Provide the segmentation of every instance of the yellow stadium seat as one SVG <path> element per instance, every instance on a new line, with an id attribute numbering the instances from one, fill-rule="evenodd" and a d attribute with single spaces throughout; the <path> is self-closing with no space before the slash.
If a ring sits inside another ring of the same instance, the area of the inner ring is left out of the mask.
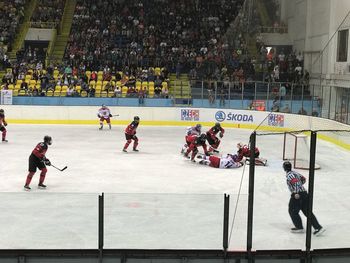
<path id="1" fill-rule="evenodd" d="M 59 72 L 56 68 L 53 73 L 54 73 L 55 76 L 55 74 L 58 75 L 59 73 Z"/>
<path id="2" fill-rule="evenodd" d="M 122 85 L 121 81 L 117 81 L 116 84 L 116 86 L 121 87 Z"/>
<path id="3" fill-rule="evenodd" d="M 88 95 L 86 91 L 84 90 L 82 91 L 81 92 L 81 97 L 87 97 Z"/>
<path id="4" fill-rule="evenodd" d="M 95 93 L 95 97 L 101 97 L 101 90 L 96 90 Z"/>
<path id="5" fill-rule="evenodd" d="M 102 86 L 105 87 L 109 82 L 110 81 L 103 81 Z"/>
<path id="6" fill-rule="evenodd" d="M 89 79 L 90 79 L 91 73 L 91 71 L 86 71 L 85 73 L 88 78 Z"/>
<path id="7" fill-rule="evenodd" d="M 78 93 L 79 92 L 81 91 L 81 86 L 76 86 L 75 89 Z"/>
<path id="8" fill-rule="evenodd" d="M 144 87 L 148 88 L 148 82 L 142 82 L 142 85 L 141 85 L 143 89 Z"/>
<path id="9" fill-rule="evenodd" d="M 60 96 L 61 92 L 62 91 L 56 91 L 55 89 L 54 94 L 55 98 L 56 97 Z"/>
<path id="10" fill-rule="evenodd" d="M 38 82 L 36 80 L 30 80 L 30 85 L 34 85 Z"/>
<path id="11" fill-rule="evenodd" d="M 26 91 L 22 89 L 20 91 L 19 89 L 18 96 L 26 96 Z"/>
<path id="12" fill-rule="evenodd" d="M 53 96 L 54 92 L 52 90 L 48 90 L 46 93 L 46 96 L 51 97 Z"/>
<path id="13" fill-rule="evenodd" d="M 109 91 L 111 92 L 108 92 L 108 97 L 110 98 L 114 96 L 114 92 L 113 91 Z"/>
<path id="14" fill-rule="evenodd" d="M 89 85 L 95 86 L 96 85 L 96 81 L 94 80 L 92 81 L 90 81 Z"/>
<path id="15" fill-rule="evenodd" d="M 15 86 L 15 90 L 19 90 L 20 88 L 20 84 L 16 84 Z"/>
<path id="16" fill-rule="evenodd" d="M 162 70 L 158 67 L 156 67 L 155 70 L 155 75 L 158 76 L 160 75 L 161 71 Z"/>
<path id="17" fill-rule="evenodd" d="M 55 91 L 61 91 L 62 87 L 58 85 L 56 86 L 55 87 Z"/>
<path id="18" fill-rule="evenodd" d="M 15 91 L 14 89 L 12 95 L 14 96 L 18 96 L 18 90 L 15 89 Z"/>
<path id="19" fill-rule="evenodd" d="M 154 83 L 155 82 L 151 81 L 149 82 L 148 83 L 149 88 L 150 87 L 154 87 Z"/>
<path id="20" fill-rule="evenodd" d="M 64 85 L 65 86 L 62 86 L 61 92 L 66 92 L 68 90 L 68 86 Z"/>
<path id="21" fill-rule="evenodd" d="M 96 83 L 96 85 L 101 85 L 102 87 L 102 81 L 100 80 L 99 79 Z"/>
<path id="22" fill-rule="evenodd" d="M 14 88 L 14 85 L 13 84 L 9 84 L 8 88 L 11 90 L 15 89 Z"/>
<path id="23" fill-rule="evenodd" d="M 164 89 L 164 87 L 168 88 L 168 83 L 166 82 L 162 82 L 162 86 Z"/>
<path id="24" fill-rule="evenodd" d="M 105 98 L 108 97 L 108 93 L 106 91 L 102 91 L 101 93 L 101 97 Z"/>
<path id="25" fill-rule="evenodd" d="M 22 82 L 22 80 L 18 79 L 17 78 L 16 84 L 18 85 L 19 83 L 19 86 Z"/>
<path id="26" fill-rule="evenodd" d="M 122 88 L 122 97 L 126 97 L 127 91 L 128 91 L 128 87 L 124 86 Z"/>
<path id="27" fill-rule="evenodd" d="M 101 91 L 102 90 L 102 86 L 100 85 L 96 85 L 95 90 L 97 90 Z"/>

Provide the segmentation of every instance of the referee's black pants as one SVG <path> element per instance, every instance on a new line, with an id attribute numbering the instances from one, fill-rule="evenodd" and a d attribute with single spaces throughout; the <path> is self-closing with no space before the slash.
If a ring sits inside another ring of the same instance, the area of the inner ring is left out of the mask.
<path id="1" fill-rule="evenodd" d="M 300 210 L 302 211 L 305 216 L 307 216 L 308 205 L 308 201 L 309 197 L 307 192 L 300 192 L 299 195 L 299 199 L 295 199 L 295 194 L 292 194 L 289 203 L 289 213 L 293 223 L 295 227 L 299 229 L 303 229 L 303 227 L 301 218 L 299 214 Z M 319 229 L 322 227 L 321 226 L 318 221 L 314 214 L 312 212 L 311 219 L 311 224 L 314 229 Z"/>

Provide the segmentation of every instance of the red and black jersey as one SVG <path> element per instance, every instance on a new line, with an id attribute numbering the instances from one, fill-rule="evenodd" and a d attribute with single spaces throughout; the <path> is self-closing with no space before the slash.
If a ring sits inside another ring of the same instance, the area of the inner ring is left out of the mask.
<path id="1" fill-rule="evenodd" d="M 214 135 L 215 135 L 220 132 L 223 134 L 224 134 L 225 130 L 221 127 L 214 126 L 207 132 Z"/>
<path id="2" fill-rule="evenodd" d="M 250 157 L 251 152 L 248 146 L 246 145 L 243 146 L 243 147 L 239 149 L 237 153 L 238 153 L 239 161 L 243 159 L 243 157 Z M 259 155 L 260 153 L 258 148 L 256 146 L 255 148 L 255 156 L 256 158 L 260 156 Z"/>
<path id="3" fill-rule="evenodd" d="M 200 146 L 202 146 L 205 153 L 207 153 L 207 146 L 205 142 L 200 139 L 201 138 L 195 135 L 191 135 L 193 136 L 189 136 L 188 141 L 189 143 L 190 141 L 189 151 L 191 151 L 196 148 Z"/>
<path id="4" fill-rule="evenodd" d="M 224 134 L 225 130 L 221 127 L 214 126 L 207 132 L 207 136 L 210 136 L 212 138 L 216 137 L 216 136 L 220 131 L 222 135 Z"/>
<path id="5" fill-rule="evenodd" d="M 33 155 L 40 159 L 43 159 L 44 158 L 46 153 L 48 149 L 48 145 L 45 143 L 43 142 L 38 143 L 37 145 L 32 152 Z"/>
<path id="6" fill-rule="evenodd" d="M 131 121 L 131 125 L 130 123 L 125 130 L 125 134 L 131 135 L 135 135 L 136 134 L 136 130 L 139 124 L 138 122 L 133 121 L 132 123 Z"/>
<path id="7" fill-rule="evenodd" d="M 0 126 L 5 126 L 7 124 L 5 119 L 5 115 L 2 113 L 0 113 Z"/>

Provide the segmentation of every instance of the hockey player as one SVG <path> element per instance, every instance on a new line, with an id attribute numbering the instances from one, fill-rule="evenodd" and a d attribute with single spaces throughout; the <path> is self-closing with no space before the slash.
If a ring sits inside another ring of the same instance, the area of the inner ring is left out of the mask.
<path id="1" fill-rule="evenodd" d="M 44 182 L 47 171 L 46 165 L 49 166 L 51 165 L 51 162 L 47 159 L 45 155 L 48 149 L 48 145 L 52 145 L 52 138 L 49 136 L 45 136 L 44 141 L 37 144 L 37 145 L 32 152 L 29 158 L 29 171 L 24 187 L 25 190 L 29 190 L 31 189 L 29 185 L 37 169 L 41 170 L 39 182 L 38 187 L 41 189 L 45 189 L 47 185 L 44 185 Z"/>
<path id="2" fill-rule="evenodd" d="M 242 161 L 245 157 L 247 162 L 249 162 L 251 151 L 248 145 L 244 145 L 243 143 L 238 143 L 237 146 L 238 150 L 237 153 L 238 157 L 238 161 Z M 255 164 L 257 165 L 261 165 L 266 166 L 267 160 L 259 157 L 260 156 L 260 152 L 258 148 L 256 146 L 255 149 Z"/>
<path id="3" fill-rule="evenodd" d="M 204 151 L 205 155 L 209 155 L 208 151 L 207 150 L 206 140 L 207 138 L 205 133 L 203 133 L 199 136 L 195 135 L 190 136 L 188 139 L 188 140 L 190 144 L 187 150 L 184 155 L 185 157 L 189 157 L 189 153 L 192 152 L 191 159 L 191 161 L 195 162 L 195 160 L 194 159 L 198 152 L 198 148 L 196 147 L 202 146 Z"/>
<path id="4" fill-rule="evenodd" d="M 202 126 L 201 124 L 196 124 L 195 126 L 191 127 L 187 127 L 186 132 L 185 138 L 185 142 L 186 142 L 182 148 L 181 153 L 182 154 L 187 150 L 190 145 L 189 138 L 194 135 L 199 136 L 201 134 L 201 130 Z"/>
<path id="5" fill-rule="evenodd" d="M 7 126 L 7 123 L 5 119 L 5 113 L 3 109 L 0 109 L 0 130 L 2 133 L 2 142 L 9 142 L 6 139 L 6 137 L 7 131 L 5 127 Z"/>
<path id="6" fill-rule="evenodd" d="M 99 130 L 102 130 L 103 128 L 103 122 L 106 121 L 109 126 L 109 129 L 111 129 L 110 117 L 112 117 L 113 116 L 110 111 L 108 107 L 107 107 L 103 104 L 101 108 L 98 110 L 98 114 L 97 115 L 99 119 L 100 123 L 100 127 Z"/>
<path id="7" fill-rule="evenodd" d="M 219 122 L 218 122 L 206 133 L 207 137 L 207 140 L 210 146 L 209 151 L 209 152 L 213 152 L 217 153 L 219 152 L 217 149 L 220 143 L 220 139 L 216 136 L 219 132 L 219 137 L 222 139 L 225 131 L 221 126 Z"/>
<path id="8" fill-rule="evenodd" d="M 198 159 L 202 159 L 199 162 L 199 164 L 207 165 L 216 168 L 223 168 L 221 169 L 236 168 L 241 167 L 243 164 L 241 162 L 237 161 L 238 159 L 238 155 L 234 154 L 235 155 L 229 154 L 228 153 L 226 157 L 220 157 L 212 155 L 210 156 L 200 156 L 202 155 L 197 156 Z"/>
<path id="9" fill-rule="evenodd" d="M 139 151 L 137 148 L 138 143 L 138 139 L 136 135 L 136 130 L 139 124 L 140 118 L 137 116 L 135 116 L 133 121 L 129 124 L 125 130 L 125 136 L 127 141 L 123 149 L 123 152 L 127 152 L 127 149 L 132 140 L 134 140 L 133 147 L 133 151 L 137 152 Z"/>

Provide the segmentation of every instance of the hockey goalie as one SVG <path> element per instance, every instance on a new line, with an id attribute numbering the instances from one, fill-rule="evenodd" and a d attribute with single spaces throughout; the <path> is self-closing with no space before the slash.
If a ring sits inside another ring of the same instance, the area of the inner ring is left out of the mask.
<path id="1" fill-rule="evenodd" d="M 245 161 L 246 163 L 250 163 L 250 159 L 251 151 L 249 146 L 242 143 L 238 143 L 237 145 L 237 149 L 238 161 Z M 255 165 L 260 166 L 266 166 L 267 164 L 267 160 L 263 158 L 260 157 L 260 152 L 258 148 L 256 146 L 255 149 Z"/>

